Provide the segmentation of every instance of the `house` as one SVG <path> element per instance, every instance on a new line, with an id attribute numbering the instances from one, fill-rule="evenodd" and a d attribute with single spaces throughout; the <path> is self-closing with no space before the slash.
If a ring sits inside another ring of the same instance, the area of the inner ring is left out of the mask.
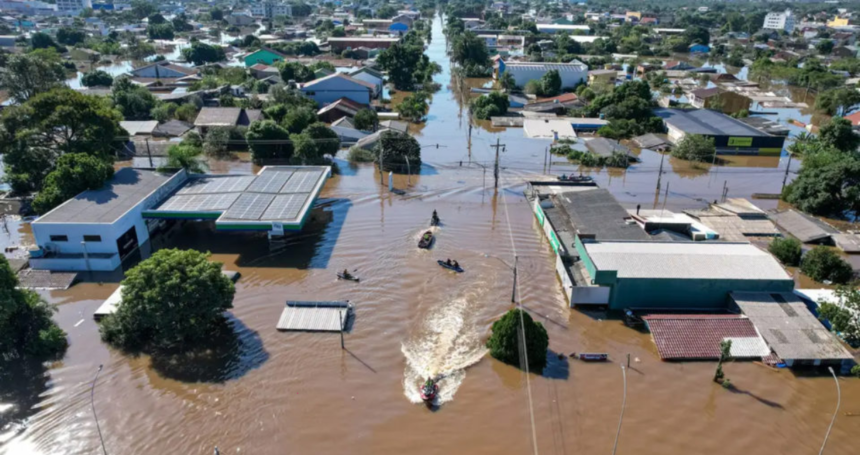
<path id="1" fill-rule="evenodd" d="M 320 109 L 317 113 L 317 117 L 322 121 L 328 123 L 333 123 L 345 117 L 352 118 L 362 109 L 369 109 L 369 106 L 357 103 L 347 98 L 341 98 L 327 105 Z"/>
<path id="2" fill-rule="evenodd" d="M 382 93 L 384 82 L 384 75 L 381 73 L 369 67 L 363 67 L 350 73 L 349 76 L 355 79 L 369 83 L 374 85 L 375 89 L 374 88 L 373 98 L 378 98 Z"/>
<path id="3" fill-rule="evenodd" d="M 585 64 L 576 60 L 569 63 L 525 62 L 508 62 L 498 59 L 498 67 L 494 75 L 498 79 L 504 72 L 508 72 L 514 79 L 516 85 L 523 88 L 529 80 L 539 80 L 543 75 L 552 70 L 558 71 L 562 84 L 562 88 L 571 88 L 587 80 L 588 74 L 588 66 Z"/>
<path id="4" fill-rule="evenodd" d="M 199 69 L 174 64 L 167 61 L 161 61 L 131 70 L 129 73 L 135 79 L 139 78 L 146 79 L 178 79 L 193 75 L 199 74 Z"/>
<path id="5" fill-rule="evenodd" d="M 128 133 L 130 137 L 137 136 L 152 136 L 154 131 L 158 125 L 158 121 L 153 120 L 149 121 L 120 121 L 120 126 Z"/>
<path id="6" fill-rule="evenodd" d="M 689 50 L 690 53 L 707 53 L 710 51 L 710 47 L 708 45 L 702 44 L 698 43 L 700 44 L 694 44 L 690 45 Z"/>
<path id="7" fill-rule="evenodd" d="M 268 65 L 262 63 L 258 63 L 249 67 L 250 74 L 256 79 L 261 80 L 274 76 L 278 76 L 280 72 L 276 67 Z"/>
<path id="8" fill-rule="evenodd" d="M 856 46 L 837 46 L 831 51 L 831 56 L 835 58 L 855 58 L 858 54 Z"/>
<path id="9" fill-rule="evenodd" d="M 152 132 L 153 137 L 173 138 L 177 137 L 181 137 L 193 128 L 194 124 L 178 120 L 170 120 L 162 124 L 159 124 Z"/>
<path id="10" fill-rule="evenodd" d="M 851 114 L 844 117 L 845 119 L 849 120 L 856 130 L 860 125 L 860 111 Z"/>
<path id="11" fill-rule="evenodd" d="M 607 83 L 611 84 L 615 82 L 617 75 L 617 71 L 613 70 L 592 70 L 588 72 L 588 84 L 591 85 L 597 82 Z"/>
<path id="12" fill-rule="evenodd" d="M 661 69 L 668 71 L 686 71 L 697 68 L 695 66 L 690 64 L 686 62 L 676 61 L 670 61 Z"/>
<path id="13" fill-rule="evenodd" d="M 742 110 L 749 110 L 752 100 L 748 97 L 742 94 L 715 87 L 710 88 L 703 88 L 692 91 L 689 97 L 690 102 L 695 108 L 711 109 L 718 110 L 726 114 L 734 114 Z"/>
<path id="14" fill-rule="evenodd" d="M 362 80 L 355 79 L 348 75 L 341 73 L 336 73 L 329 76 L 305 83 L 300 89 L 305 96 L 314 100 L 321 106 L 334 102 L 342 98 L 347 98 L 357 103 L 364 105 L 369 105 L 377 86 Z"/>
<path id="15" fill-rule="evenodd" d="M 386 49 L 399 42 L 400 38 L 390 37 L 353 37 L 329 37 L 327 40 L 332 53 L 340 53 L 344 50 L 362 47 L 373 49 Z"/>
<path id="16" fill-rule="evenodd" d="M 234 12 L 226 17 L 225 19 L 229 25 L 239 27 L 252 25 L 256 22 L 255 18 L 249 14 L 245 12 Z"/>
<path id="17" fill-rule="evenodd" d="M 245 56 L 244 61 L 246 67 L 250 67 L 259 64 L 272 65 L 278 61 L 284 61 L 287 56 L 280 52 L 270 48 L 264 47 Z"/>
<path id="18" fill-rule="evenodd" d="M 524 111 L 548 113 L 565 114 L 570 109 L 581 107 L 584 105 L 575 93 L 565 93 L 555 97 L 545 98 L 529 103 L 522 106 Z"/>
<path id="19" fill-rule="evenodd" d="M 831 20 L 826 22 L 826 26 L 830 28 L 848 27 L 850 24 L 849 18 L 842 18 L 837 15 Z"/>
<path id="20" fill-rule="evenodd" d="M 209 128 L 232 128 L 238 126 L 249 126 L 252 122 L 262 118 L 262 112 L 259 110 L 246 109 L 235 107 L 203 107 L 195 120 L 194 125 L 200 132 L 201 134 L 205 134 Z"/>

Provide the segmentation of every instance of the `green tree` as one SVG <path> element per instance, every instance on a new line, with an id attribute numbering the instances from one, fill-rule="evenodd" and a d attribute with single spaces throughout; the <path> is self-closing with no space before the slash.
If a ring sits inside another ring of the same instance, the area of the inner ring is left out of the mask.
<path id="1" fill-rule="evenodd" d="M 466 32 L 458 35 L 453 41 L 451 59 L 456 63 L 462 66 L 473 65 L 486 67 L 490 65 L 489 53 L 484 40 L 471 32 Z"/>
<path id="2" fill-rule="evenodd" d="M 292 80 L 298 82 L 307 82 L 315 79 L 314 72 L 306 66 L 298 62 L 290 62 L 286 63 L 280 63 L 280 76 L 283 81 L 288 81 Z"/>
<path id="3" fill-rule="evenodd" d="M 411 42 L 408 38 L 415 36 L 415 32 L 410 32 L 403 40 L 380 52 L 377 61 L 381 69 L 388 71 L 388 78 L 397 90 L 412 90 L 415 84 L 421 84 L 432 81 L 432 75 L 441 72 L 441 67 L 430 60 L 423 52 L 423 44 L 418 44 L 414 38 Z"/>
<path id="4" fill-rule="evenodd" d="M 287 112 L 282 121 L 282 126 L 291 134 L 296 134 L 300 133 L 311 124 L 316 123 L 318 119 L 315 111 L 306 107 L 298 107 Z"/>
<path id="5" fill-rule="evenodd" d="M 177 120 L 188 122 L 193 122 L 196 118 L 198 112 L 198 108 L 195 104 L 187 103 L 178 107 L 175 112 L 174 115 Z"/>
<path id="6" fill-rule="evenodd" d="M 159 169 L 164 171 L 182 169 L 189 173 L 205 173 L 207 168 L 203 160 L 201 159 L 202 151 L 200 147 L 196 147 L 189 144 L 176 144 L 168 147 L 166 161 Z"/>
<path id="7" fill-rule="evenodd" d="M 119 122 L 123 117 L 110 106 L 108 101 L 99 97 L 87 96 L 67 88 L 59 88 L 32 97 L 25 104 L 6 108 L 0 117 L 0 153 L 4 158 L 6 178 L 16 192 L 26 193 L 41 188 L 45 177 L 53 168 L 56 160 L 60 155 L 68 153 L 82 153 L 98 156 L 107 156 L 112 152 L 115 140 L 121 133 Z"/>
<path id="8" fill-rule="evenodd" d="M 273 120 L 257 120 L 251 124 L 246 134 L 246 139 L 254 162 L 259 164 L 267 160 L 275 159 L 278 160 L 289 160 L 293 154 L 293 144 L 289 142 L 290 135 L 288 131 Z"/>
<path id="9" fill-rule="evenodd" d="M 507 111 L 509 106 L 509 101 L 507 95 L 496 91 L 490 93 L 479 97 L 472 101 L 471 106 L 471 110 L 476 118 L 483 120 L 491 119 L 491 117 L 504 115 Z"/>
<path id="10" fill-rule="evenodd" d="M 129 77 L 124 76 L 115 79 L 112 87 L 111 96 L 115 106 L 121 112 L 125 119 L 132 120 L 139 120 L 148 119 L 152 110 L 158 103 L 157 99 L 147 88 L 133 83 Z"/>
<path id="11" fill-rule="evenodd" d="M 321 155 L 336 155 L 340 148 L 340 139 L 339 135 L 324 123 L 320 122 L 316 122 L 304 129 L 303 132 L 313 139 Z"/>
<path id="12" fill-rule="evenodd" d="M 157 105 L 151 112 L 151 116 L 156 120 L 161 123 L 166 122 L 173 118 L 177 109 L 177 105 L 173 103 L 168 102 L 164 102 Z"/>
<path id="13" fill-rule="evenodd" d="M 65 71 L 58 58 L 56 60 L 40 58 L 30 54 L 13 54 L 7 60 L 5 65 L 0 66 L 0 87 L 7 91 L 10 97 L 16 101 L 21 103 L 36 95 L 61 86 L 65 78 Z"/>
<path id="14" fill-rule="evenodd" d="M 421 162 L 421 149 L 420 145 L 415 138 L 407 134 L 391 130 L 387 130 L 381 134 L 377 147 L 377 153 L 382 153 L 383 166 L 384 170 L 391 170 L 397 172 L 403 172 L 410 171 L 416 174 L 420 168 Z"/>
<path id="15" fill-rule="evenodd" d="M 290 134 L 290 140 L 294 148 L 293 156 L 291 160 L 294 164 L 303 165 L 310 165 L 321 164 L 323 161 L 323 155 L 318 145 L 309 134 L 304 133 Z"/>
<path id="16" fill-rule="evenodd" d="M 172 25 L 175 32 L 185 32 L 193 30 L 193 26 L 188 23 L 188 18 L 185 13 L 180 13 L 171 20 Z"/>
<path id="17" fill-rule="evenodd" d="M 713 160 L 716 153 L 713 139 L 701 135 L 693 134 L 687 134 L 671 151 L 672 156 L 681 159 L 692 161 L 708 162 Z"/>
<path id="18" fill-rule="evenodd" d="M 151 39 L 170 40 L 174 39 L 175 35 L 174 30 L 172 23 L 159 23 L 157 24 L 152 24 L 148 25 L 146 30 L 147 36 Z"/>
<path id="19" fill-rule="evenodd" d="M 830 55 L 834 48 L 834 42 L 831 40 L 825 39 L 818 42 L 815 46 L 816 50 L 822 55 Z"/>
<path id="20" fill-rule="evenodd" d="M 231 129 L 227 127 L 215 127 L 207 129 L 203 142 L 202 148 L 204 153 L 208 156 L 216 158 L 221 158 L 229 156 L 229 145 L 231 138 Z"/>
<path id="21" fill-rule="evenodd" d="M 221 271 L 222 263 L 208 261 L 208 255 L 194 250 L 162 249 L 127 272 L 122 283 L 122 302 L 115 313 L 103 319 L 100 328 L 102 339 L 113 346 L 134 351 L 159 351 L 188 350 L 205 344 L 213 331 L 225 321 L 224 312 L 231 308 L 235 290 L 233 284 Z"/>
<path id="22" fill-rule="evenodd" d="M 114 175 L 113 165 L 106 159 L 82 153 L 73 153 L 61 156 L 57 161 L 56 168 L 46 176 L 44 184 L 33 202 L 33 209 L 39 214 L 44 214 L 71 198 L 87 190 L 96 190 L 102 188 L 106 182 Z"/>
<path id="23" fill-rule="evenodd" d="M 511 73 L 507 71 L 504 71 L 499 79 L 499 83 L 501 87 L 507 91 L 511 91 L 516 89 L 517 87 L 515 79 Z"/>
<path id="24" fill-rule="evenodd" d="M 783 199 L 792 204 L 802 211 L 817 215 L 841 217 L 850 214 L 857 216 L 860 212 L 860 160 L 837 151 L 822 151 L 804 158 L 803 164 L 800 171 L 794 181 L 786 187 L 782 195 Z"/>
<path id="25" fill-rule="evenodd" d="M 832 146 L 841 151 L 855 151 L 860 143 L 860 136 L 854 133 L 851 122 L 845 118 L 835 117 L 821 127 L 819 137 L 820 140 L 823 144 Z"/>
<path id="26" fill-rule="evenodd" d="M 11 268 L 8 261 L 4 256 L 0 256 L 0 357 L 14 357 L 26 355 L 39 357 L 58 356 L 64 353 L 68 345 L 66 333 L 57 326 L 51 318 L 56 309 L 43 300 L 39 294 L 31 290 L 20 288 L 18 278 Z"/>
<path id="27" fill-rule="evenodd" d="M 212 63 L 226 60 L 226 55 L 224 49 L 219 46 L 206 44 L 199 41 L 192 41 L 191 46 L 182 50 L 182 54 L 186 61 L 192 62 L 195 65 L 202 65 L 206 63 Z"/>
<path id="28" fill-rule="evenodd" d="M 374 131 L 378 121 L 378 115 L 376 111 L 371 109 L 363 109 L 357 112 L 353 120 L 353 123 L 356 129 L 364 131 Z"/>
<path id="29" fill-rule="evenodd" d="M 486 344 L 492 356 L 502 362 L 521 368 L 526 366 L 521 364 L 521 359 L 528 358 L 528 369 L 540 375 L 546 365 L 548 345 L 549 341 L 547 331 L 540 322 L 534 321 L 530 315 L 520 309 L 512 309 L 492 325 L 492 334 Z M 523 345 L 525 345 L 525 355 L 522 355 Z"/>
<path id="30" fill-rule="evenodd" d="M 37 32 L 32 34 L 30 39 L 31 45 L 33 49 L 46 49 L 50 48 L 57 49 L 58 51 L 62 48 L 54 40 L 51 36 L 45 33 L 41 32 Z"/>
<path id="31" fill-rule="evenodd" d="M 540 82 L 541 90 L 541 95 L 546 96 L 557 96 L 561 91 L 562 87 L 562 83 L 559 72 L 556 70 L 550 70 L 543 75 Z"/>
<path id="32" fill-rule="evenodd" d="M 713 380 L 721 384 L 725 387 L 729 387 L 730 383 L 729 379 L 725 377 L 722 367 L 724 362 L 731 360 L 731 352 L 732 340 L 724 340 L 720 342 L 720 356 Z"/>
<path id="33" fill-rule="evenodd" d="M 396 15 L 397 11 L 392 5 L 384 4 L 376 10 L 376 17 L 380 19 L 390 19 Z"/>
<path id="34" fill-rule="evenodd" d="M 840 108 L 844 108 L 845 112 L 849 112 L 853 106 L 860 104 L 860 94 L 855 87 L 842 87 L 828 90 L 819 94 L 816 99 L 815 106 L 816 109 L 823 111 L 829 115 L 834 116 L 839 112 Z"/>
<path id="35" fill-rule="evenodd" d="M 827 301 L 820 304 L 819 309 L 819 318 L 830 322 L 832 330 L 840 333 L 843 338 L 853 346 L 860 344 L 860 291 L 850 286 L 839 286 L 835 293 L 836 301 Z"/>
<path id="36" fill-rule="evenodd" d="M 782 263 L 787 266 L 798 266 L 800 263 L 802 252 L 801 244 L 797 239 L 791 238 L 775 238 L 768 247 L 768 250 Z"/>
<path id="37" fill-rule="evenodd" d="M 86 87 L 110 87 L 113 83 L 113 77 L 108 73 L 102 70 L 96 70 L 85 73 L 82 77 L 82 84 Z"/>
<path id="38" fill-rule="evenodd" d="M 428 109 L 428 105 L 426 101 L 425 94 L 422 92 L 416 92 L 404 98 L 400 104 L 395 107 L 396 111 L 404 118 L 416 123 L 422 121 Z"/>
<path id="39" fill-rule="evenodd" d="M 150 25 L 157 25 L 164 24 L 167 22 L 163 15 L 160 15 L 162 14 L 156 12 L 148 16 L 147 20 Z"/>
<path id="40" fill-rule="evenodd" d="M 131 3 L 132 13 L 134 17 L 141 20 L 151 15 L 156 12 L 155 3 L 145 0 L 133 0 Z"/>
<path id="41" fill-rule="evenodd" d="M 223 10 L 217 7 L 216 7 L 210 10 L 210 16 L 213 21 L 220 21 L 224 19 L 224 14 Z"/>
<path id="42" fill-rule="evenodd" d="M 808 276 L 816 281 L 822 282 L 826 280 L 838 284 L 845 284 L 853 277 L 853 271 L 851 265 L 841 259 L 837 253 L 826 247 L 819 246 L 814 248 L 803 256 L 800 266 L 801 271 Z"/>
<path id="43" fill-rule="evenodd" d="M 81 43 L 86 39 L 86 35 L 83 30 L 77 29 L 70 27 L 61 27 L 57 32 L 56 36 L 59 43 L 71 46 Z"/>

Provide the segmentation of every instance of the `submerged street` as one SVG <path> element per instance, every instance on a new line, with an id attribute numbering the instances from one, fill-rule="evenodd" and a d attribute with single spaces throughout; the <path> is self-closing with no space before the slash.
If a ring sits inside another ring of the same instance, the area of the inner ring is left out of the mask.
<path id="1" fill-rule="evenodd" d="M 231 317 L 236 337 L 217 341 L 209 358 L 173 359 L 128 356 L 102 343 L 92 313 L 119 285 L 115 282 L 82 282 L 68 290 L 42 292 L 60 311 L 55 317 L 70 338 L 67 356 L 49 368 L 19 363 L 0 380 L 0 405 L 13 404 L 11 425 L 0 433 L 0 454 L 96 454 L 102 451 L 90 404 L 90 387 L 98 366 L 104 364 L 93 399 L 108 453 L 210 454 L 216 445 L 224 453 L 443 453 L 498 454 L 539 452 L 548 454 L 607 453 L 612 450 L 622 399 L 622 365 L 630 354 L 626 410 L 617 453 L 655 454 L 726 453 L 809 454 L 817 450 L 832 415 L 836 392 L 830 377 L 805 377 L 747 362 L 729 363 L 724 368 L 737 390 L 726 391 L 712 381 L 713 363 L 662 363 L 649 336 L 599 314 L 568 308 L 555 274 L 555 258 L 523 194 L 526 180 L 543 175 L 547 142 L 525 139 L 519 127 L 492 133 L 479 124 L 470 129 L 461 85 L 452 78 L 440 16 L 435 18 L 427 55 L 444 69 L 434 78 L 443 88 L 433 95 L 426 124 L 409 127 L 423 147 L 421 175 L 394 177 L 394 186 L 406 194 L 390 193 L 373 164 L 353 165 L 338 159 L 340 173 L 327 182 L 318 207 L 304 230 L 273 251 L 264 235 L 215 232 L 207 223 L 186 223 L 167 238 L 165 246 L 206 250 L 227 269 L 241 272 Z M 661 207 L 698 208 L 719 197 L 727 186 L 729 198 L 780 192 L 786 159 L 772 158 L 737 159 L 727 165 L 692 169 L 666 157 L 661 193 L 656 191 L 660 154 L 642 150 L 641 162 L 625 171 L 605 170 L 592 175 L 625 206 Z M 510 309 L 514 258 L 518 263 L 518 296 L 523 307 L 549 331 L 549 363 L 543 375 L 525 374 L 488 356 L 484 347 L 492 322 Z M 274 328 L 286 300 L 350 300 L 356 313 L 342 351 L 336 333 L 280 333 Z M 828 443 L 828 454 L 853 454 L 860 418 L 838 417 Z M 439 407 L 431 410 L 421 404 L 418 387 L 427 376 L 441 375 Z M 860 383 L 842 381 L 842 412 L 860 416 Z M 415 248 L 435 208 L 442 222 L 431 250 Z M 607 352 L 611 362 L 591 364 L 556 356 L 573 352 Z M 492 167 L 497 139 L 504 145 L 499 190 L 493 190 Z M 552 175 L 579 173 L 578 165 L 552 162 Z M 435 263 L 450 258 L 458 261 L 466 272 L 453 274 Z M 360 282 L 337 281 L 335 273 L 353 269 Z"/>

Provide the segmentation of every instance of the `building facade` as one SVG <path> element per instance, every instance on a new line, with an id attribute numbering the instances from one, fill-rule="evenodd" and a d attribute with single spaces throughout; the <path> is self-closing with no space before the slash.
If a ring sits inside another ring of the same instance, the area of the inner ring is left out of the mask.
<path id="1" fill-rule="evenodd" d="M 57 8 L 60 13 L 64 14 L 73 15 L 77 15 L 83 10 L 88 8 L 92 8 L 92 0 L 57 0 Z"/>
<path id="2" fill-rule="evenodd" d="M 283 16 L 292 17 L 292 12 L 291 5 L 286 3 L 278 3 L 271 1 L 262 1 L 264 2 L 254 3 L 251 6 L 252 15 L 258 17 L 263 17 L 267 19 L 272 19 L 278 16 Z"/>
<path id="3" fill-rule="evenodd" d="M 498 78 L 505 72 L 510 73 L 513 77 L 517 86 L 524 87 L 529 80 L 538 80 L 546 73 L 552 70 L 558 71 L 562 84 L 562 88 L 567 88 L 574 87 L 582 82 L 587 81 L 588 75 L 588 66 L 575 60 L 570 63 L 515 62 L 509 63 L 499 59 L 497 71 L 493 74 Z"/>
<path id="4" fill-rule="evenodd" d="M 782 30 L 790 34 L 794 30 L 795 22 L 795 18 L 791 10 L 787 10 L 782 13 L 770 13 L 766 15 L 762 29 L 778 30 Z"/>

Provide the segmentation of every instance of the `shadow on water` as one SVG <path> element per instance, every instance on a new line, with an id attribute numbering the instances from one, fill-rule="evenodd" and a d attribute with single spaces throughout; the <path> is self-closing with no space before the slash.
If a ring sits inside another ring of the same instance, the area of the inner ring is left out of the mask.
<path id="1" fill-rule="evenodd" d="M 189 383 L 219 383 L 240 378 L 250 371 L 259 367 L 269 359 L 269 354 L 264 348 L 260 335 L 230 314 L 219 329 L 213 334 L 205 350 L 179 354 L 154 353 L 151 358 L 152 368 L 163 377 Z"/>
<path id="2" fill-rule="evenodd" d="M 547 362 L 545 368 L 543 369 L 542 376 L 549 379 L 566 380 L 569 378 L 570 370 L 569 360 L 566 355 L 557 353 L 548 349 L 547 352 Z"/>
<path id="3" fill-rule="evenodd" d="M 326 268 L 339 237 L 352 202 L 347 199 L 328 199 L 324 207 L 314 208 L 302 230 L 286 236 L 283 241 L 276 243 L 270 242 L 265 232 L 225 232 L 216 230 L 213 222 L 201 221 L 180 222 L 159 241 L 156 249 L 165 248 L 193 249 L 201 251 L 208 251 L 214 254 L 238 254 L 236 265 L 240 267 L 292 268 L 297 269 Z"/>
<path id="4" fill-rule="evenodd" d="M 768 406 L 773 408 L 784 409 L 784 408 L 781 404 L 761 397 L 749 391 L 740 389 L 732 384 L 726 389 L 733 393 L 747 395 L 753 398 L 757 401 Z"/>
<path id="5" fill-rule="evenodd" d="M 22 358 L 4 359 L 0 356 L 0 449 L 4 443 L 25 429 L 26 420 L 38 411 L 37 405 L 42 401 L 42 396 L 49 388 L 48 368 L 40 359 Z"/>

